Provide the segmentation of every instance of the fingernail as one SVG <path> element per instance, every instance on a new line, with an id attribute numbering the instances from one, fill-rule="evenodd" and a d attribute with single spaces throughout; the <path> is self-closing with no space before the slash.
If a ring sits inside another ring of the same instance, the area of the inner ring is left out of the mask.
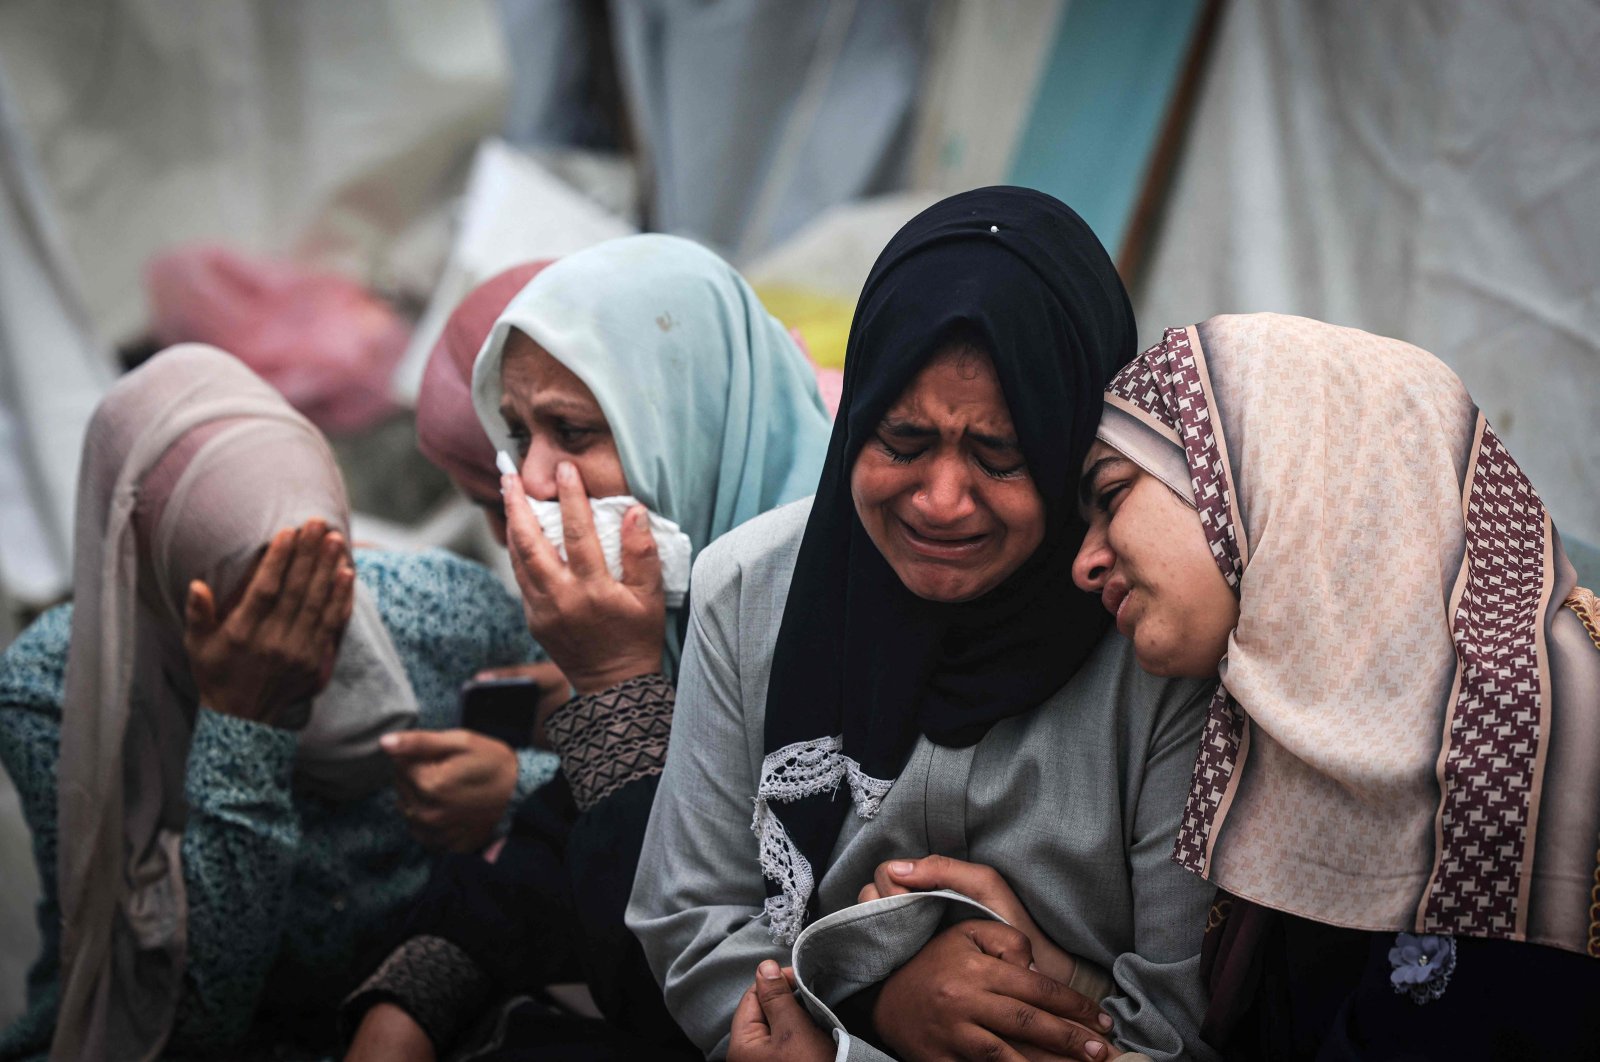
<path id="1" fill-rule="evenodd" d="M 1105 1049 L 1104 1044 L 1097 1041 L 1090 1041 L 1084 1048 L 1085 1054 L 1092 1058 L 1098 1058 L 1103 1054 Z"/>
<path id="2" fill-rule="evenodd" d="M 1113 1018 L 1109 1014 L 1101 1013 L 1097 1019 L 1097 1024 L 1104 1030 L 1109 1031 L 1113 1028 L 1114 1022 Z"/>
<path id="3" fill-rule="evenodd" d="M 648 520 L 648 515 L 645 509 L 641 506 L 633 510 L 630 514 L 630 518 L 635 529 L 642 529 L 647 526 Z"/>
<path id="4" fill-rule="evenodd" d="M 399 745 L 399 740 L 397 735 L 390 733 L 380 737 L 380 745 L 386 750 L 392 751 Z"/>
<path id="5" fill-rule="evenodd" d="M 777 979 L 782 976 L 780 965 L 774 960 L 768 959 L 762 961 L 758 967 L 758 972 L 761 977 L 768 980 Z"/>
<path id="6" fill-rule="evenodd" d="M 1030 962 L 1027 968 L 1033 972 L 1038 972 L 1038 968 L 1036 964 Z"/>
<path id="7" fill-rule="evenodd" d="M 496 466 L 503 475 L 509 475 L 514 476 L 518 475 L 518 468 L 516 463 L 507 452 L 502 450 L 497 451 Z"/>
<path id="8" fill-rule="evenodd" d="M 562 483 L 570 484 L 574 482 L 575 478 L 575 467 L 569 462 L 562 461 L 558 464 L 557 471 L 558 477 Z"/>
<path id="9" fill-rule="evenodd" d="M 892 862 L 889 867 L 891 873 L 897 876 L 906 876 L 912 874 L 914 870 L 914 866 L 911 862 L 902 861 L 898 862 Z"/>

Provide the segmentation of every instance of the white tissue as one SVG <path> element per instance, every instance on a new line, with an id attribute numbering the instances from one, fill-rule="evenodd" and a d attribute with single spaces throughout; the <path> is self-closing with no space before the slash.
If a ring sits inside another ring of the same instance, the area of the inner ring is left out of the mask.
<path id="1" fill-rule="evenodd" d="M 661 564 L 666 606 L 681 607 L 688 590 L 692 542 L 676 523 L 652 511 L 647 511 Z M 640 502 L 631 495 L 589 499 L 594 525 L 608 569 L 614 578 L 621 579 L 621 528 L 624 514 Z M 548 540 L 553 544 L 562 558 L 566 559 L 560 504 L 555 501 L 539 501 L 528 497 L 528 504 Z M 519 471 L 507 452 L 499 451 L 496 465 L 502 473 L 516 475 Z"/>

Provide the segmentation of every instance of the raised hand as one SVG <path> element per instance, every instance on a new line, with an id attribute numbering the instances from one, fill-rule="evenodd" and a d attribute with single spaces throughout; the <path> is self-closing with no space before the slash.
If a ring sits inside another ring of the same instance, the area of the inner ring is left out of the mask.
<path id="1" fill-rule="evenodd" d="M 617 580 L 608 571 L 581 476 L 573 463 L 564 461 L 557 467 L 557 491 L 562 513 L 566 561 L 546 538 L 529 508 L 520 476 L 502 475 L 511 559 L 522 597 L 529 629 L 580 694 L 598 692 L 632 677 L 660 671 L 665 627 L 665 604 L 660 561 L 643 505 L 626 512 L 622 528 L 622 578 Z"/>
<path id="2" fill-rule="evenodd" d="M 186 604 L 184 644 L 201 702 L 215 711 L 252 721 L 280 726 L 304 725 L 305 715 L 295 719 L 295 710 L 325 687 L 331 676 L 339 642 L 353 607 L 355 574 L 343 536 L 317 518 L 297 528 L 277 532 L 233 607 L 220 610 L 214 590 L 201 579 L 190 583 Z"/>

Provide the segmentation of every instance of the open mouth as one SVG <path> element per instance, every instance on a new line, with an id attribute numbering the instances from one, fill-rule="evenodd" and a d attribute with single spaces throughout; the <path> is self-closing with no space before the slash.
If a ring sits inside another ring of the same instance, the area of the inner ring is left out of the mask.
<path id="1" fill-rule="evenodd" d="M 895 518 L 908 545 L 916 552 L 929 558 L 952 560 L 966 558 L 980 550 L 989 542 L 991 535 L 987 533 L 964 536 L 921 532 L 905 521 Z"/>

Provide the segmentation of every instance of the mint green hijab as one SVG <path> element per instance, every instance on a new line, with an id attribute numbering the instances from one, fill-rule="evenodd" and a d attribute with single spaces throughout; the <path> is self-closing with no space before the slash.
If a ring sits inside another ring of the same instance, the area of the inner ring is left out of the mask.
<path id="1" fill-rule="evenodd" d="M 679 237 L 650 234 L 613 239 L 559 260 L 533 278 L 501 313 L 473 367 L 472 394 L 479 420 L 496 448 L 514 450 L 499 412 L 503 350 L 511 328 L 525 333 L 588 385 L 608 420 L 631 493 L 650 509 L 676 522 L 691 540 L 695 556 L 712 541 L 751 517 L 815 491 L 831 428 L 810 364 L 782 325 L 768 313 L 738 273 L 711 251 Z"/>

